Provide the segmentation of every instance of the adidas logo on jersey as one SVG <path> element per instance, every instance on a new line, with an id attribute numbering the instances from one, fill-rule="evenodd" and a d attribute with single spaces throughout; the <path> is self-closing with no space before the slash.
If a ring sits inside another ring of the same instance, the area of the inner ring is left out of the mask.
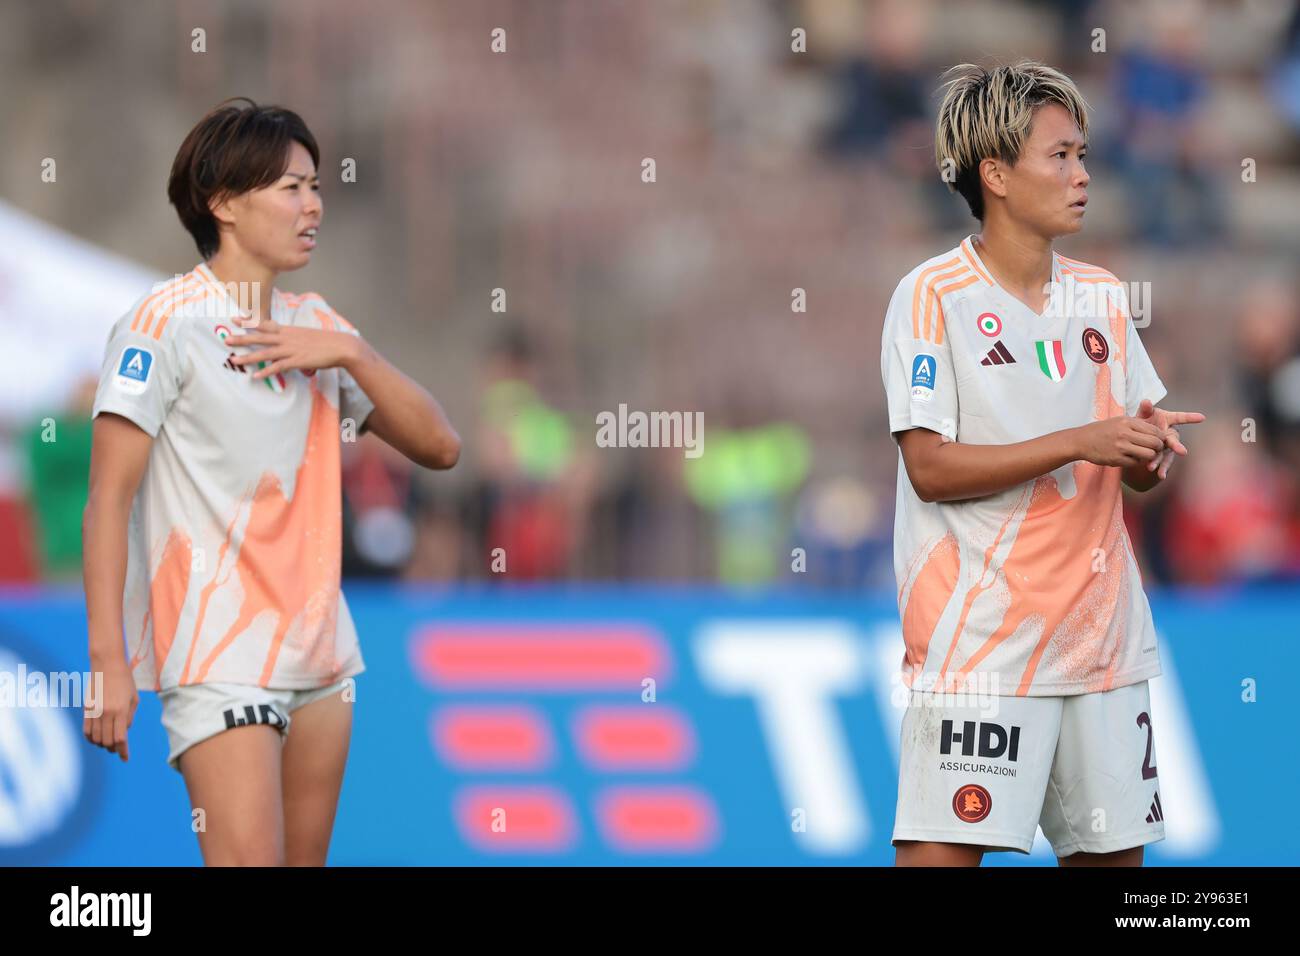
<path id="1" fill-rule="evenodd" d="M 1146 818 L 1146 823 L 1163 822 L 1163 812 L 1158 791 L 1155 794 L 1153 802 L 1150 808 L 1150 811 Z"/>
<path id="2" fill-rule="evenodd" d="M 1016 361 L 1000 340 L 995 345 L 987 354 L 980 364 L 985 366 L 1009 364 Z"/>
<path id="3" fill-rule="evenodd" d="M 243 365 L 236 365 L 230 360 L 234 357 L 235 353 L 230 353 L 223 365 L 226 368 L 230 370 L 247 374 L 248 370 L 247 366 Z"/>

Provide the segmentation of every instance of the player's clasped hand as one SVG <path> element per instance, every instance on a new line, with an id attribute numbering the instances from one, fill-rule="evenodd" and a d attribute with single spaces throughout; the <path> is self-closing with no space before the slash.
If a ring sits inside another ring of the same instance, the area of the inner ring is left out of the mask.
<path id="1" fill-rule="evenodd" d="M 281 326 L 268 318 L 255 325 L 245 326 L 247 331 L 231 340 L 231 344 L 264 346 L 245 354 L 233 356 L 231 361 L 238 365 L 268 361 L 267 366 L 254 372 L 252 378 L 259 379 L 292 369 L 300 369 L 310 375 L 314 370 L 342 365 L 354 355 L 360 340 L 350 333 L 293 326 Z"/>
<path id="2" fill-rule="evenodd" d="M 1168 411 L 1157 408 L 1148 400 L 1142 400 L 1137 416 L 1117 416 L 1090 424 L 1082 429 L 1082 458 L 1098 465 L 1126 467 L 1143 462 L 1163 480 L 1166 476 L 1175 454 L 1185 456 L 1188 452 L 1177 430 L 1176 425 L 1200 423 L 1206 419 L 1202 413 Z"/>
<path id="3" fill-rule="evenodd" d="M 1140 461 L 1147 462 L 1157 459 L 1166 445 L 1163 431 L 1152 422 L 1129 416 L 1116 416 L 1082 427 L 1082 459 L 1099 465 L 1127 467 Z"/>
<path id="4" fill-rule="evenodd" d="M 102 668 L 103 678 L 101 708 L 98 714 L 93 716 L 87 711 L 84 716 L 83 733 L 88 741 L 117 754 L 125 762 L 129 757 L 127 739 L 127 731 L 133 719 L 138 703 L 138 693 L 129 665 L 122 659 Z"/>
<path id="5" fill-rule="evenodd" d="M 1150 400 L 1144 399 L 1140 403 L 1137 418 L 1153 423 L 1164 432 L 1165 448 L 1157 459 L 1148 464 L 1148 470 L 1158 470 L 1158 476 L 1162 481 L 1166 476 L 1175 454 L 1186 456 L 1189 451 L 1183 444 L 1176 426 L 1182 424 L 1195 424 L 1205 421 L 1205 414 L 1198 412 L 1186 412 L 1168 411 L 1158 408 Z"/>

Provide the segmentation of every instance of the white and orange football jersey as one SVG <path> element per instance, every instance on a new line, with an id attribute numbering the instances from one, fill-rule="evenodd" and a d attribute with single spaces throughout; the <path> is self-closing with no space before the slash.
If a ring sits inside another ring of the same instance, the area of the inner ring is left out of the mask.
<path id="1" fill-rule="evenodd" d="M 997 494 L 961 501 L 923 502 L 911 486 L 900 451 L 897 472 L 894 560 L 905 649 L 903 672 L 905 684 L 917 690 L 975 690 L 986 694 L 1052 696 L 1108 690 L 1160 674 L 1153 621 L 1121 512 L 1121 469 L 1077 461 Z M 1037 314 L 994 282 L 968 237 L 955 249 L 922 263 L 900 282 L 888 306 L 880 358 L 892 434 L 919 426 L 968 444 L 1010 444 L 1122 414 L 1135 415 L 1142 398 L 1157 402 L 1167 393 L 1136 333 L 1123 284 L 1104 270 L 1057 255 L 1053 256 L 1054 305 Z"/>
<path id="2" fill-rule="evenodd" d="M 138 689 L 159 690 L 211 681 L 290 689 L 315 688 L 363 671 L 356 631 L 340 589 L 342 505 L 340 459 L 341 419 L 352 419 L 358 432 L 374 405 L 344 369 L 292 370 L 262 380 L 251 377 L 258 365 L 230 365 L 230 354 L 251 351 L 238 345 L 243 312 L 204 263 L 144 296 L 112 326 L 91 416 L 109 412 L 127 417 L 154 438 L 148 464 L 130 512 L 124 603 L 126 649 Z M 278 324 L 359 333 L 316 294 L 296 296 L 273 291 L 270 316 Z"/>

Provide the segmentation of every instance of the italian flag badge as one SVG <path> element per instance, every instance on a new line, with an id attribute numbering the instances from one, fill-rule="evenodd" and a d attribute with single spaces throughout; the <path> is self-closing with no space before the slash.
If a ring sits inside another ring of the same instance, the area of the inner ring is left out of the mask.
<path id="1" fill-rule="evenodd" d="M 1059 381 L 1063 379 L 1066 371 L 1061 340 L 1036 340 L 1035 345 L 1039 365 L 1044 374 L 1053 381 Z"/>

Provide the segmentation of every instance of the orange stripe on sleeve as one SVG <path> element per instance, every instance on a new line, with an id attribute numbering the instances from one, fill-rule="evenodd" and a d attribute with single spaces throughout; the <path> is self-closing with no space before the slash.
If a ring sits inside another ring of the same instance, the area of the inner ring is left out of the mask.
<path id="1" fill-rule="evenodd" d="M 133 319 L 131 326 L 131 331 L 147 331 L 147 323 L 145 329 L 140 328 L 141 319 L 148 310 L 152 315 L 152 308 L 160 298 L 179 292 L 183 293 L 189 290 L 189 275 L 168 281 L 165 286 L 151 294 L 142 302 Z"/>
<path id="2" fill-rule="evenodd" d="M 161 332 L 165 326 L 168 319 L 176 309 L 189 303 L 206 297 L 209 293 L 200 286 L 179 290 L 172 296 L 155 304 L 150 308 L 148 316 L 139 331 L 143 334 L 151 334 L 156 339 L 160 338 Z M 154 320 L 159 320 L 158 327 L 154 328 Z"/>
<path id="3" fill-rule="evenodd" d="M 969 270 L 960 263 L 956 269 L 931 277 L 927 285 L 924 309 L 924 319 L 925 337 L 936 344 L 942 344 L 942 317 L 941 306 L 935 290 L 942 284 L 970 275 Z M 938 307 L 939 315 L 935 325 L 935 332 L 931 335 L 931 314 Z"/>
<path id="4" fill-rule="evenodd" d="M 912 320 L 913 338 L 922 338 L 920 323 L 921 308 L 923 299 L 922 294 L 923 288 L 931 276 L 960 263 L 958 256 L 953 258 L 924 270 L 918 277 L 914 288 L 912 308 Z"/>
<path id="5" fill-rule="evenodd" d="M 207 298 L 211 294 L 205 289 L 199 289 L 196 293 L 174 304 L 172 308 L 168 309 L 160 315 L 160 320 L 157 327 L 153 333 L 153 337 L 159 341 L 163 332 L 167 324 L 174 313 L 175 309 L 179 308 L 192 302 Z"/>
<path id="6" fill-rule="evenodd" d="M 944 286 L 935 291 L 934 296 L 937 308 L 937 314 L 935 344 L 942 344 L 944 332 L 944 315 L 941 301 L 943 296 L 966 287 L 979 280 L 977 275 L 969 275 L 964 278 Z"/>

